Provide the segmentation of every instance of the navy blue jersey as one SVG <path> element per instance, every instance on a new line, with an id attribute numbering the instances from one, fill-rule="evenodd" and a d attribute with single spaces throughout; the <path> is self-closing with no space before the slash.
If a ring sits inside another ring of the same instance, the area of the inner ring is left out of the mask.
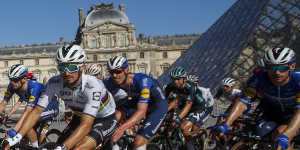
<path id="1" fill-rule="evenodd" d="M 104 80 L 104 83 L 108 90 L 114 95 L 120 90 L 118 89 L 122 89 L 127 93 L 128 97 L 128 102 L 126 103 L 129 103 L 136 107 L 138 102 L 139 103 L 148 103 L 150 111 L 159 107 L 155 106 L 157 107 L 151 107 L 155 105 L 155 104 L 159 104 L 162 103 L 158 101 L 166 101 L 166 100 L 157 80 L 154 79 L 150 77 L 145 74 L 139 73 L 135 73 L 134 76 L 129 88 L 130 89 L 124 89 L 115 83 L 113 79 L 112 78 L 108 78 Z M 160 106 L 163 107 L 165 106 Z"/>
<path id="2" fill-rule="evenodd" d="M 251 99 L 255 97 L 258 93 L 262 98 L 261 104 L 267 107 L 264 107 L 271 111 L 280 112 L 278 113 L 288 112 L 292 112 L 296 109 L 300 109 L 300 72 L 296 71 L 294 71 L 290 72 L 290 79 L 288 83 L 281 87 L 279 86 L 275 86 L 270 80 L 266 71 L 263 70 L 253 75 L 247 82 L 248 86 L 245 91 L 244 95 L 241 99 L 242 102 L 247 103 L 251 102 Z"/>
<path id="3" fill-rule="evenodd" d="M 23 101 L 27 102 L 27 106 L 29 106 L 34 108 L 37 103 L 41 93 L 44 89 L 44 86 L 40 83 L 36 81 L 32 80 L 28 80 L 28 86 L 26 91 L 25 94 L 20 93 L 20 91 L 18 90 L 14 90 L 12 86 L 9 84 L 6 92 L 5 93 L 4 97 L 4 101 L 8 102 L 11 98 L 14 95 L 12 94 L 17 94 L 20 98 L 21 101 Z M 56 99 L 55 101 L 54 101 L 48 105 L 45 111 L 56 109 L 58 109 L 58 103 Z"/>

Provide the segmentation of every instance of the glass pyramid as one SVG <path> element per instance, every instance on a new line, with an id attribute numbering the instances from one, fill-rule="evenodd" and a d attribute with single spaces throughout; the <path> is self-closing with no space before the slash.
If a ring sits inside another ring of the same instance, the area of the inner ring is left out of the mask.
<path id="1" fill-rule="evenodd" d="M 161 86 L 170 82 L 169 71 L 176 66 L 181 66 L 187 69 L 189 73 L 199 76 L 200 86 L 211 88 L 211 89 L 214 94 L 222 79 L 226 77 L 232 77 L 244 83 L 252 74 L 252 70 L 256 67 L 255 63 L 258 59 L 262 58 L 265 51 L 272 47 L 288 47 L 293 49 L 296 51 L 298 58 L 297 68 L 300 68 L 300 0 L 239 0 L 214 23 L 188 50 L 179 57 L 169 69 L 158 78 Z"/>

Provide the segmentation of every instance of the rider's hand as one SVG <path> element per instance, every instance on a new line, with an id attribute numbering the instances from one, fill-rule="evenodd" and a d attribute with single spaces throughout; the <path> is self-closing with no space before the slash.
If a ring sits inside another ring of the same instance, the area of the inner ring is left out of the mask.
<path id="1" fill-rule="evenodd" d="M 68 148 L 64 145 L 59 145 L 61 146 L 57 146 L 54 150 L 68 150 Z"/>
<path id="2" fill-rule="evenodd" d="M 181 124 L 181 119 L 178 117 L 177 116 L 175 120 L 174 120 L 177 124 Z"/>
<path id="3" fill-rule="evenodd" d="M 228 130 L 229 126 L 225 125 L 227 124 L 223 124 L 219 126 L 218 125 L 217 130 L 218 130 L 224 134 L 226 134 Z"/>
<path id="4" fill-rule="evenodd" d="M 119 127 L 118 127 L 113 135 L 111 139 L 112 139 L 112 142 L 117 142 L 123 135 L 125 131 L 125 130 Z"/>
<path id="5" fill-rule="evenodd" d="M 289 146 L 289 137 L 283 134 L 280 134 L 278 137 L 278 146 L 282 148 L 284 150 L 288 148 Z"/>
<path id="6" fill-rule="evenodd" d="M 8 137 L 12 137 L 11 138 L 17 135 L 17 131 L 14 129 L 11 129 L 6 133 L 10 136 Z"/>

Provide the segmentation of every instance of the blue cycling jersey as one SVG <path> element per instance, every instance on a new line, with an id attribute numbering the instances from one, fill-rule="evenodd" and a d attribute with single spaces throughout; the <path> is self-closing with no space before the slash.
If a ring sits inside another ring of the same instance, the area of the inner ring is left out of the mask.
<path id="1" fill-rule="evenodd" d="M 4 97 L 4 101 L 8 102 L 11 98 L 14 95 L 12 94 L 17 94 L 20 98 L 20 100 L 27 102 L 27 106 L 34 107 L 37 103 L 41 93 L 44 89 L 44 86 L 40 83 L 36 81 L 32 80 L 28 80 L 28 86 L 26 91 L 25 94 L 22 93 L 18 90 L 14 90 L 12 86 L 9 84 L 6 92 L 5 93 Z M 49 104 L 45 110 L 45 111 L 52 110 L 57 110 L 59 105 L 57 100 L 53 100 L 52 103 Z"/>
<path id="2" fill-rule="evenodd" d="M 129 88 L 130 89 L 123 89 L 127 94 L 128 96 L 128 100 L 130 104 L 135 105 L 138 103 L 149 103 L 149 107 L 150 111 L 151 111 L 153 104 L 158 104 L 162 103 L 158 101 L 165 100 L 166 102 L 166 100 L 158 82 L 145 74 L 139 73 L 135 73 L 134 76 Z M 115 83 L 112 78 L 104 79 L 104 83 L 108 90 L 114 95 L 119 91 L 119 89 L 123 88 L 116 84 Z M 163 106 L 158 106 L 161 107 L 165 107 Z"/>
<path id="3" fill-rule="evenodd" d="M 251 102 L 251 98 L 252 98 L 258 94 L 258 93 L 262 95 L 262 104 L 268 107 L 264 107 L 271 111 L 275 111 L 280 113 L 285 112 L 292 112 L 296 109 L 300 109 L 300 72 L 296 71 L 294 71 L 290 72 L 290 78 L 288 83 L 283 86 L 275 86 L 270 80 L 266 71 L 263 70 L 255 74 L 250 78 L 249 79 L 247 83 L 248 84 L 248 88 L 246 88 L 244 96 L 241 99 L 242 102 L 247 103 Z"/>

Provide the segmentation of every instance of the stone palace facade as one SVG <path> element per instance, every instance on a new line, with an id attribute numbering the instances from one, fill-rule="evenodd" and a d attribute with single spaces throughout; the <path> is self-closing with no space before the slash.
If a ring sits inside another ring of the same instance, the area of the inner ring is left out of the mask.
<path id="1" fill-rule="evenodd" d="M 113 56 L 121 55 L 127 57 L 129 61 L 129 67 L 132 72 L 140 72 L 148 74 L 155 78 L 162 74 L 174 61 L 200 37 L 200 34 L 156 36 L 151 37 L 147 37 L 141 34 L 136 38 L 136 27 L 130 23 L 129 19 L 126 14 L 125 7 L 123 4 L 119 5 L 119 9 L 114 8 L 113 4 L 99 4 L 91 7 L 86 17 L 82 8 L 79 9 L 79 25 L 75 41 L 79 43 L 86 51 L 88 59 L 87 63 L 96 63 L 101 65 L 103 69 L 103 74 L 108 75 L 106 71 L 106 61 Z M 61 46 L 66 43 L 62 37 L 58 43 L 49 43 L 14 46 L 0 46 L 0 98 L 2 101 L 4 93 L 9 82 L 7 75 L 8 68 L 14 64 L 21 63 L 28 67 L 30 72 L 34 72 L 38 80 L 43 83 L 46 83 L 51 76 L 58 74 L 58 72 L 56 68 L 55 55 L 56 50 Z M 10 101 L 10 105 L 15 103 L 18 99 L 15 97 Z"/>

